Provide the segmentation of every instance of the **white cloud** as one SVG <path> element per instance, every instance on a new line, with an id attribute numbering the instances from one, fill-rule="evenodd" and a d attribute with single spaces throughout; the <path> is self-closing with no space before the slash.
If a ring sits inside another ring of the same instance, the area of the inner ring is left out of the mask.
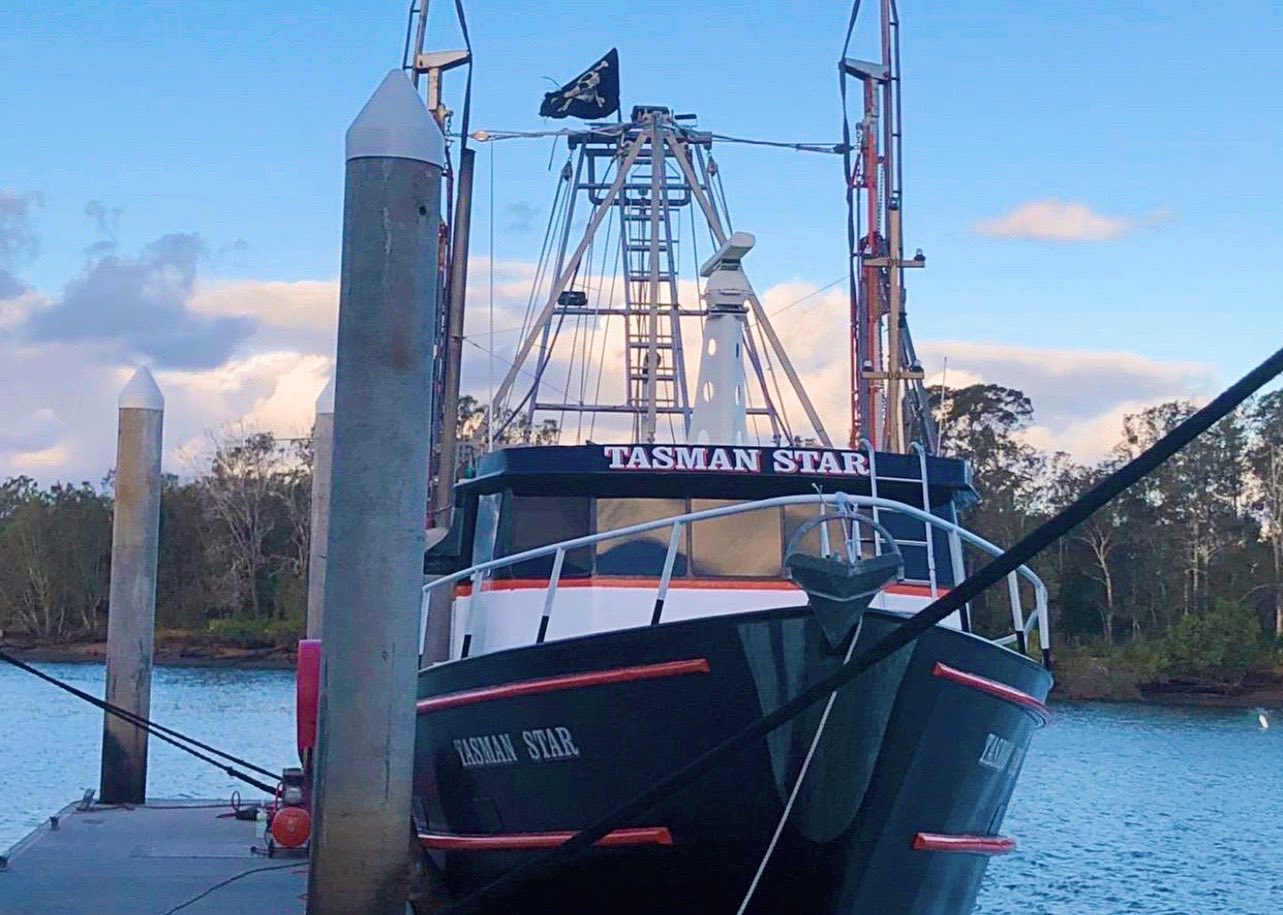
<path id="1" fill-rule="evenodd" d="M 941 383 L 946 358 L 948 386 L 960 387 L 975 383 L 994 383 L 1020 390 L 1030 397 L 1034 407 L 1035 424 L 1028 432 L 1027 441 L 1040 448 L 1064 450 L 1083 461 L 1103 457 L 1120 439 L 1123 417 L 1157 403 L 1174 399 L 1203 400 L 1215 387 L 1216 375 L 1210 366 L 1192 362 L 1161 361 L 1133 353 L 1026 347 L 965 341 L 926 341 L 917 347 L 925 363 L 933 369 L 926 380 L 931 386 Z"/>
<path id="2" fill-rule="evenodd" d="M 9 299 L 0 299 L 0 332 L 15 329 L 37 311 L 48 306 L 48 299 L 33 290 L 26 290 Z"/>
<path id="3" fill-rule="evenodd" d="M 262 323 L 273 327 L 314 330 L 330 329 L 336 325 L 338 310 L 338 280 L 264 281 L 238 280 L 199 284 L 189 304 L 191 311 L 211 316 L 251 317 Z"/>
<path id="4" fill-rule="evenodd" d="M 1048 199 L 1022 203 L 998 218 L 977 221 L 972 229 L 979 234 L 991 237 L 1059 242 L 1084 242 L 1113 240 L 1144 226 L 1161 224 L 1170 220 L 1170 212 L 1158 209 L 1140 218 L 1134 218 L 1101 214 L 1085 203 Z"/>
<path id="5" fill-rule="evenodd" d="M 207 449 L 209 430 L 240 424 L 289 436 L 309 429 L 316 397 L 332 370 L 337 304 L 337 281 L 241 282 L 197 283 L 186 308 L 210 319 L 244 319 L 254 327 L 232 354 L 215 367 L 161 368 L 156 375 L 166 397 L 166 470 L 182 473 L 190 469 L 180 457 Z M 1215 380 L 1211 369 L 1199 364 L 1160 361 L 1133 354 L 1031 348 L 961 341 L 925 341 L 918 348 L 936 383 L 945 356 L 951 386 L 984 381 L 1020 388 L 1033 398 L 1038 425 L 1029 432 L 1029 441 L 1042 447 L 1064 448 L 1084 460 L 1102 454 L 1117 440 L 1123 415 L 1167 398 L 1205 396 Z M 26 472 L 41 479 L 99 480 L 114 461 L 116 397 L 132 370 L 109 350 L 85 341 L 33 341 L 0 323 L 0 428 L 0 476 Z M 763 303 L 835 443 L 845 440 L 848 420 L 847 303 L 841 286 L 821 292 L 815 285 L 797 280 L 764 290 Z M 599 395 L 606 401 L 622 401 L 623 340 L 617 322 L 609 332 L 586 322 L 574 347 L 568 332 L 548 371 L 546 394 L 579 399 L 579 387 L 564 391 L 571 360 L 588 360 L 594 375 L 605 364 L 607 381 Z M 495 264 L 495 385 L 500 381 L 518 343 L 535 271 L 530 263 L 504 262 Z M 484 398 L 490 384 L 488 263 L 480 257 L 472 263 L 462 389 Z M 626 434 L 627 420 L 599 420 L 591 434 L 599 441 Z M 692 321 L 687 348 L 691 383 L 697 370 L 698 330 Z M 788 395 L 784 404 L 795 428 L 804 425 L 801 407 Z M 610 283 L 593 277 L 589 282 L 597 301 L 609 299 Z M 568 413 L 565 428 L 587 437 L 589 430 Z M 684 300 L 694 302 L 698 290 L 689 282 L 680 289 Z M 40 308 L 39 296 L 21 299 L 21 309 Z M 773 372 L 782 390 L 788 386 L 778 364 Z"/>

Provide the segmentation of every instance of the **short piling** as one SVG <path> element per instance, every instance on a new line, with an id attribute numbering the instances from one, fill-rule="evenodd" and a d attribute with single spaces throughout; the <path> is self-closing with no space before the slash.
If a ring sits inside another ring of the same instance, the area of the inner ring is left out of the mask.
<path id="1" fill-rule="evenodd" d="M 402 71 L 394 70 L 386 77 L 348 131 L 332 469 L 325 580 L 323 673 L 308 913 L 404 913 L 408 891 L 419 606 L 428 488 L 433 340 L 439 304 L 438 245 L 444 138 Z"/>
<path id="2" fill-rule="evenodd" d="M 149 715 L 151 673 L 153 661 L 155 602 L 161 492 L 163 397 L 148 369 L 140 367 L 119 395 L 118 445 L 115 475 L 105 700 L 143 718 Z M 141 804 L 145 802 L 148 747 L 148 732 L 111 714 L 105 712 L 101 763 L 100 800 L 107 804 Z"/>
<path id="3" fill-rule="evenodd" d="M 327 540 L 329 525 L 329 509 L 334 421 L 334 382 L 332 377 L 316 400 L 312 445 L 313 457 L 310 508 L 310 537 L 309 548 L 306 635 L 307 639 L 321 639 L 325 584 Z"/>

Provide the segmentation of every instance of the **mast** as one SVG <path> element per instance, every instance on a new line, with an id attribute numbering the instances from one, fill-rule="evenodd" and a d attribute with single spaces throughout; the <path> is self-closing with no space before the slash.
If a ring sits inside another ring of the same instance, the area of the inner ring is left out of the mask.
<path id="1" fill-rule="evenodd" d="M 567 415 L 578 423 L 578 438 L 631 435 L 631 442 L 691 441 L 693 416 L 709 399 L 690 396 L 682 324 L 695 319 L 707 326 L 710 320 L 721 327 L 712 348 L 729 341 L 733 358 L 751 367 L 751 376 L 736 384 L 734 366 L 718 367 L 719 388 L 738 394 L 746 421 L 762 420 L 769 429 L 757 439 L 792 441 L 793 435 L 771 375 L 778 368 L 806 416 L 801 437 L 831 444 L 818 415 L 750 283 L 739 273 L 744 293 L 735 304 L 711 295 L 714 285 L 720 289 L 733 260 L 739 272 L 738 256 L 706 264 L 706 289 L 695 302 L 679 283 L 683 250 L 689 250 L 697 266 L 701 234 L 715 250 L 728 244 L 730 222 L 715 201 L 711 135 L 686 124 L 694 115 L 676 115 L 662 106 L 637 106 L 626 124 L 591 124 L 566 136 L 571 159 L 560 172 L 565 186 L 550 223 L 560 237 L 545 274 L 549 282 L 536 281 L 527 328 L 491 406 L 491 414 L 509 426 L 520 413 L 526 430 L 541 429 L 540 419 L 561 425 Z M 623 344 L 622 390 L 603 389 L 604 378 L 621 367 L 606 365 L 608 338 Z M 575 202 L 582 197 L 593 207 L 578 244 L 570 244 Z M 622 297 L 616 295 L 611 251 L 616 252 Z M 740 429 L 736 421 L 712 424 L 714 429 Z M 683 217 L 690 220 L 690 236 L 681 236 Z M 625 434 L 622 419 L 632 428 Z"/>
<path id="2" fill-rule="evenodd" d="M 457 469 L 457 409 L 461 371 L 468 249 L 475 154 L 463 145 L 457 165 L 448 159 L 446 165 L 446 217 L 438 242 L 438 259 L 444 291 L 434 358 L 431 409 L 433 453 L 428 456 L 430 488 L 427 527 L 448 527 L 451 522 L 453 490 Z M 444 103 L 442 95 L 444 72 L 472 63 L 469 49 L 425 51 L 429 0 L 411 0 L 403 65 L 417 91 L 426 76 L 425 106 L 448 139 L 452 111 Z M 464 128 L 466 134 L 467 105 L 465 101 Z"/>
<path id="3" fill-rule="evenodd" d="M 899 22 L 894 0 L 881 0 L 879 7 L 879 61 L 843 58 L 839 67 L 842 80 L 850 78 L 860 82 L 863 113 L 857 132 L 858 153 L 853 173 L 846 177 L 855 192 L 851 217 L 863 220 L 864 234 L 855 241 L 859 279 L 851 306 L 851 447 L 866 439 L 878 449 L 904 453 L 915 443 L 934 452 L 935 433 L 923 384 L 924 373 L 914 351 L 905 316 L 905 269 L 924 267 L 926 259 L 919 250 L 912 259 L 905 259 L 902 224 L 902 183 Z"/>

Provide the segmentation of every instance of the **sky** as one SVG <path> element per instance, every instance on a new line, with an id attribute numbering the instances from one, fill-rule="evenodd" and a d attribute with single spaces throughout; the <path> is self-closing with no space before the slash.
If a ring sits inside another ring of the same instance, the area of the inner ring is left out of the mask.
<path id="1" fill-rule="evenodd" d="M 151 365 L 166 396 L 166 469 L 192 471 L 213 432 L 235 425 L 294 435 L 306 428 L 333 361 L 345 129 L 387 70 L 401 63 L 405 2 L 47 3 L 11 0 L 0 43 L 0 369 L 0 478 L 24 472 L 41 480 L 99 480 L 113 463 L 116 395 L 137 364 Z M 1019 387 L 1032 397 L 1038 419 L 1030 440 L 1091 461 L 1116 441 L 1123 414 L 1167 398 L 1207 398 L 1283 342 L 1283 61 L 1283 6 L 1271 1 L 1071 3 L 1007 0 L 979 4 L 902 0 L 906 247 L 925 250 L 928 269 L 911 273 L 907 308 L 929 375 L 937 381 L 947 358 L 949 384 L 985 381 Z M 835 143 L 841 130 L 836 68 L 849 9 L 845 3 L 614 2 L 466 2 L 475 59 L 473 128 L 538 130 L 541 93 L 618 46 L 624 104 L 655 103 L 699 114 L 701 127 L 737 137 Z M 781 308 L 843 276 L 844 220 L 841 167 L 836 157 L 735 145 L 715 146 L 735 225 L 758 236 L 749 267 L 769 310 Z M 548 139 L 490 144 L 481 148 L 472 249 L 473 304 L 485 299 L 490 258 L 496 265 L 496 327 L 519 315 L 564 149 Z M 779 327 L 829 425 L 842 437 L 844 303 L 840 285 L 791 309 Z M 464 388 L 485 392 L 484 310 L 473 307 Z M 429 47 L 461 46 L 452 3 L 433 3 Z M 863 18 L 852 54 L 873 57 L 871 18 Z M 449 101 L 458 107 L 463 79 L 447 76 Z"/>

